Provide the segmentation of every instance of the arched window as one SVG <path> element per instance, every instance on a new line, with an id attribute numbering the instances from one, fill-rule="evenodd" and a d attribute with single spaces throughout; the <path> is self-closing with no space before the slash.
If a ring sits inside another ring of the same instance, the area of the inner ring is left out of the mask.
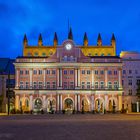
<path id="1" fill-rule="evenodd" d="M 112 89 L 112 82 L 110 80 L 108 83 L 108 88 L 111 89 Z"/>

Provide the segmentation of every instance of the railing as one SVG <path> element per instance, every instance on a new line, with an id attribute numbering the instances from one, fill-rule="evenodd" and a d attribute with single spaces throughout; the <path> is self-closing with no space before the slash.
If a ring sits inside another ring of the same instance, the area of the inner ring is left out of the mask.
<path id="1" fill-rule="evenodd" d="M 118 87 L 111 87 L 113 88 L 109 87 L 95 87 L 85 88 L 87 87 L 83 88 L 82 86 L 80 87 L 72 87 L 74 88 L 66 87 L 68 88 L 60 87 L 51 87 L 49 88 L 46 86 L 42 87 L 16 87 L 16 89 L 25 90 L 120 90 L 120 88 Z"/>

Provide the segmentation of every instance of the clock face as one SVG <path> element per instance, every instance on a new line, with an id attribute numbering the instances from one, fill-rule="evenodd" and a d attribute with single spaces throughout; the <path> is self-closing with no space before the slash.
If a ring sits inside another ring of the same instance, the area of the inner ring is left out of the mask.
<path id="1" fill-rule="evenodd" d="M 73 45 L 69 43 L 65 45 L 65 46 L 67 50 L 71 50 L 72 46 Z"/>

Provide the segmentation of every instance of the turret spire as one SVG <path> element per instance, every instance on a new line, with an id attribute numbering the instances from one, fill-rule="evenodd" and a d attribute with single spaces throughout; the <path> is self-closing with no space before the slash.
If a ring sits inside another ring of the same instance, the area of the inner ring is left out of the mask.
<path id="1" fill-rule="evenodd" d="M 54 34 L 54 46 L 57 46 L 58 42 L 58 39 L 56 31 Z"/>
<path id="2" fill-rule="evenodd" d="M 85 31 L 83 42 L 84 42 L 84 46 L 88 46 L 88 38 L 86 33 Z"/>
<path id="3" fill-rule="evenodd" d="M 68 35 L 68 39 L 73 40 L 72 28 L 71 30 L 71 27 Z"/>
<path id="4" fill-rule="evenodd" d="M 100 33 L 98 34 L 97 45 L 100 46 L 102 45 L 102 41 Z"/>
<path id="5" fill-rule="evenodd" d="M 42 36 L 43 35 L 39 34 L 38 43 L 39 46 L 42 46 L 43 45 Z"/>
<path id="6" fill-rule="evenodd" d="M 115 41 L 115 39 L 116 41 L 115 36 L 113 32 L 111 40 Z"/>
<path id="7" fill-rule="evenodd" d="M 23 40 L 23 43 L 26 47 L 28 44 L 28 40 L 26 35 L 25 33 Z"/>

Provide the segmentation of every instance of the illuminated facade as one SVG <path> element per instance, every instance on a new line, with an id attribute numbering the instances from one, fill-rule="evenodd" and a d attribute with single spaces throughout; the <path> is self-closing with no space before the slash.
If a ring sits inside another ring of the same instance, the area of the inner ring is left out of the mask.
<path id="1" fill-rule="evenodd" d="M 29 111 L 37 109 L 47 111 L 53 110 L 59 112 L 63 110 L 88 111 L 93 111 L 103 112 L 104 110 L 109 111 L 115 110 L 116 111 L 120 111 L 122 108 L 122 63 L 120 57 L 116 56 L 115 38 L 113 34 L 110 46 L 102 46 L 102 41 L 100 33 L 97 40 L 97 46 L 88 46 L 88 38 L 85 32 L 84 38 L 83 45 L 77 45 L 74 43 L 71 28 L 68 35 L 68 39 L 64 41 L 61 45 L 58 45 L 58 38 L 55 32 L 54 39 L 54 46 L 43 46 L 42 36 L 40 34 L 38 42 L 38 46 L 29 46 L 27 38 L 25 35 L 23 43 L 24 43 L 23 56 L 21 57 L 17 57 L 16 62 L 14 63 L 16 71 L 15 101 L 15 106 L 16 110 L 20 110 Z"/>
<path id="2" fill-rule="evenodd" d="M 126 109 L 127 107 L 128 111 L 129 112 L 140 112 L 140 103 L 137 101 L 139 101 L 137 95 L 137 90 L 138 86 L 140 83 L 140 53 L 136 52 L 122 52 L 121 51 L 120 56 L 122 60 L 123 65 L 122 70 L 122 78 L 123 94 L 123 108 Z"/>

